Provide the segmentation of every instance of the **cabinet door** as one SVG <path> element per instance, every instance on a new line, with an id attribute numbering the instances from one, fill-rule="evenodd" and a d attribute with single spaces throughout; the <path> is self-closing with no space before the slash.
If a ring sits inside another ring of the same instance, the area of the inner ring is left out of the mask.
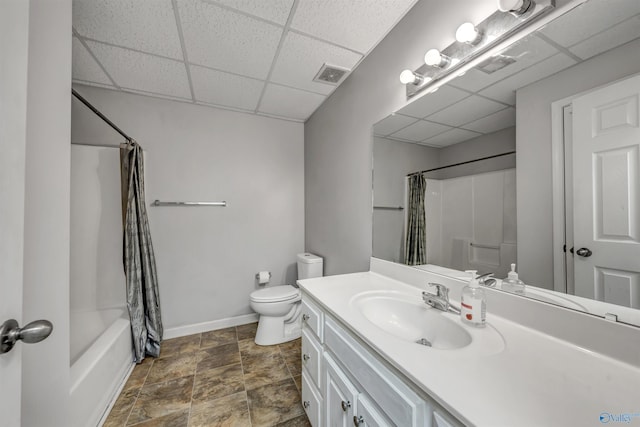
<path id="1" fill-rule="evenodd" d="M 325 368 L 325 418 L 327 427 L 347 427 L 352 426 L 357 395 L 357 390 L 330 356 L 326 353 L 324 354 Z"/>
<path id="2" fill-rule="evenodd" d="M 394 425 L 381 412 L 372 401 L 362 394 L 358 395 L 357 408 L 357 414 L 353 417 L 354 425 L 360 427 L 391 427 Z"/>

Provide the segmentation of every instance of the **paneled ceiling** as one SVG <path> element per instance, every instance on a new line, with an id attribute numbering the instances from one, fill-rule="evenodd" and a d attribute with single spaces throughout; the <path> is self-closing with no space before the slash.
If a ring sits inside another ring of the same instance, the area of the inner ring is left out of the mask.
<path id="1" fill-rule="evenodd" d="M 425 95 L 374 125 L 374 134 L 383 138 L 437 147 L 448 146 L 503 129 L 515 126 L 516 90 L 640 37 L 640 0 L 591 0 L 550 23 L 545 27 L 498 55 L 514 59 L 511 64 L 497 71 L 489 73 L 476 67 L 430 94 Z"/>
<path id="2" fill-rule="evenodd" d="M 296 121 L 305 121 L 338 86 L 313 80 L 324 63 L 352 71 L 418 0 L 73 0 L 73 82 L 88 85 L 283 118 Z"/>

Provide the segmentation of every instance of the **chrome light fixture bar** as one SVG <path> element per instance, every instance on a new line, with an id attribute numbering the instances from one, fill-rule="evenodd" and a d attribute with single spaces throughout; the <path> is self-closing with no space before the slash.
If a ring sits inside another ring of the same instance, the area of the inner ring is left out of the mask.
<path id="1" fill-rule="evenodd" d="M 463 74 L 466 70 L 460 70 L 466 64 L 502 42 L 519 30 L 530 25 L 550 12 L 555 6 L 555 0 L 498 0 L 498 10 L 482 22 L 475 26 L 471 23 L 463 23 L 456 32 L 456 41 L 441 51 L 434 49 L 429 50 L 425 56 L 425 64 L 413 71 L 405 70 L 401 81 L 406 87 L 406 95 L 409 99 L 424 91 L 434 91 L 439 85 L 439 81 L 452 74 Z"/>

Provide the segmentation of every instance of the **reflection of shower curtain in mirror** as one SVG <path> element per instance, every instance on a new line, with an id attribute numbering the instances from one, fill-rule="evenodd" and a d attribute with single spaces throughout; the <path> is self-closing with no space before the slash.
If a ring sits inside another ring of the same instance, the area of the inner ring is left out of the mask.
<path id="1" fill-rule="evenodd" d="M 415 265 L 426 264 L 426 238 L 425 215 L 425 202 L 426 180 L 422 174 L 408 176 L 408 203 L 407 226 L 404 253 L 404 263 L 407 265 Z"/>

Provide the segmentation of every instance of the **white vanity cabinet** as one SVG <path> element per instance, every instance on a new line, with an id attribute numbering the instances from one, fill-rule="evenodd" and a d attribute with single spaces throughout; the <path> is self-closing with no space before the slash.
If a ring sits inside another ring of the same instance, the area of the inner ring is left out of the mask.
<path id="1" fill-rule="evenodd" d="M 302 403 L 305 411 L 310 422 L 313 427 L 319 427 L 323 426 L 323 393 L 321 393 L 322 381 L 323 362 L 322 358 L 323 352 L 323 326 L 324 318 L 322 310 L 312 301 L 306 298 L 301 302 L 302 329 L 301 351 L 302 365 Z"/>
<path id="2" fill-rule="evenodd" d="M 355 426 L 366 427 L 456 427 L 462 425 L 428 397 L 396 374 L 389 365 L 378 357 L 371 348 L 362 343 L 335 319 L 329 314 L 324 312 L 311 298 L 303 294 L 303 310 L 312 313 L 303 323 L 302 344 L 303 380 L 302 393 L 303 404 L 313 427 L 323 426 L 340 427 Z M 321 335 L 315 334 L 316 329 Z"/>

